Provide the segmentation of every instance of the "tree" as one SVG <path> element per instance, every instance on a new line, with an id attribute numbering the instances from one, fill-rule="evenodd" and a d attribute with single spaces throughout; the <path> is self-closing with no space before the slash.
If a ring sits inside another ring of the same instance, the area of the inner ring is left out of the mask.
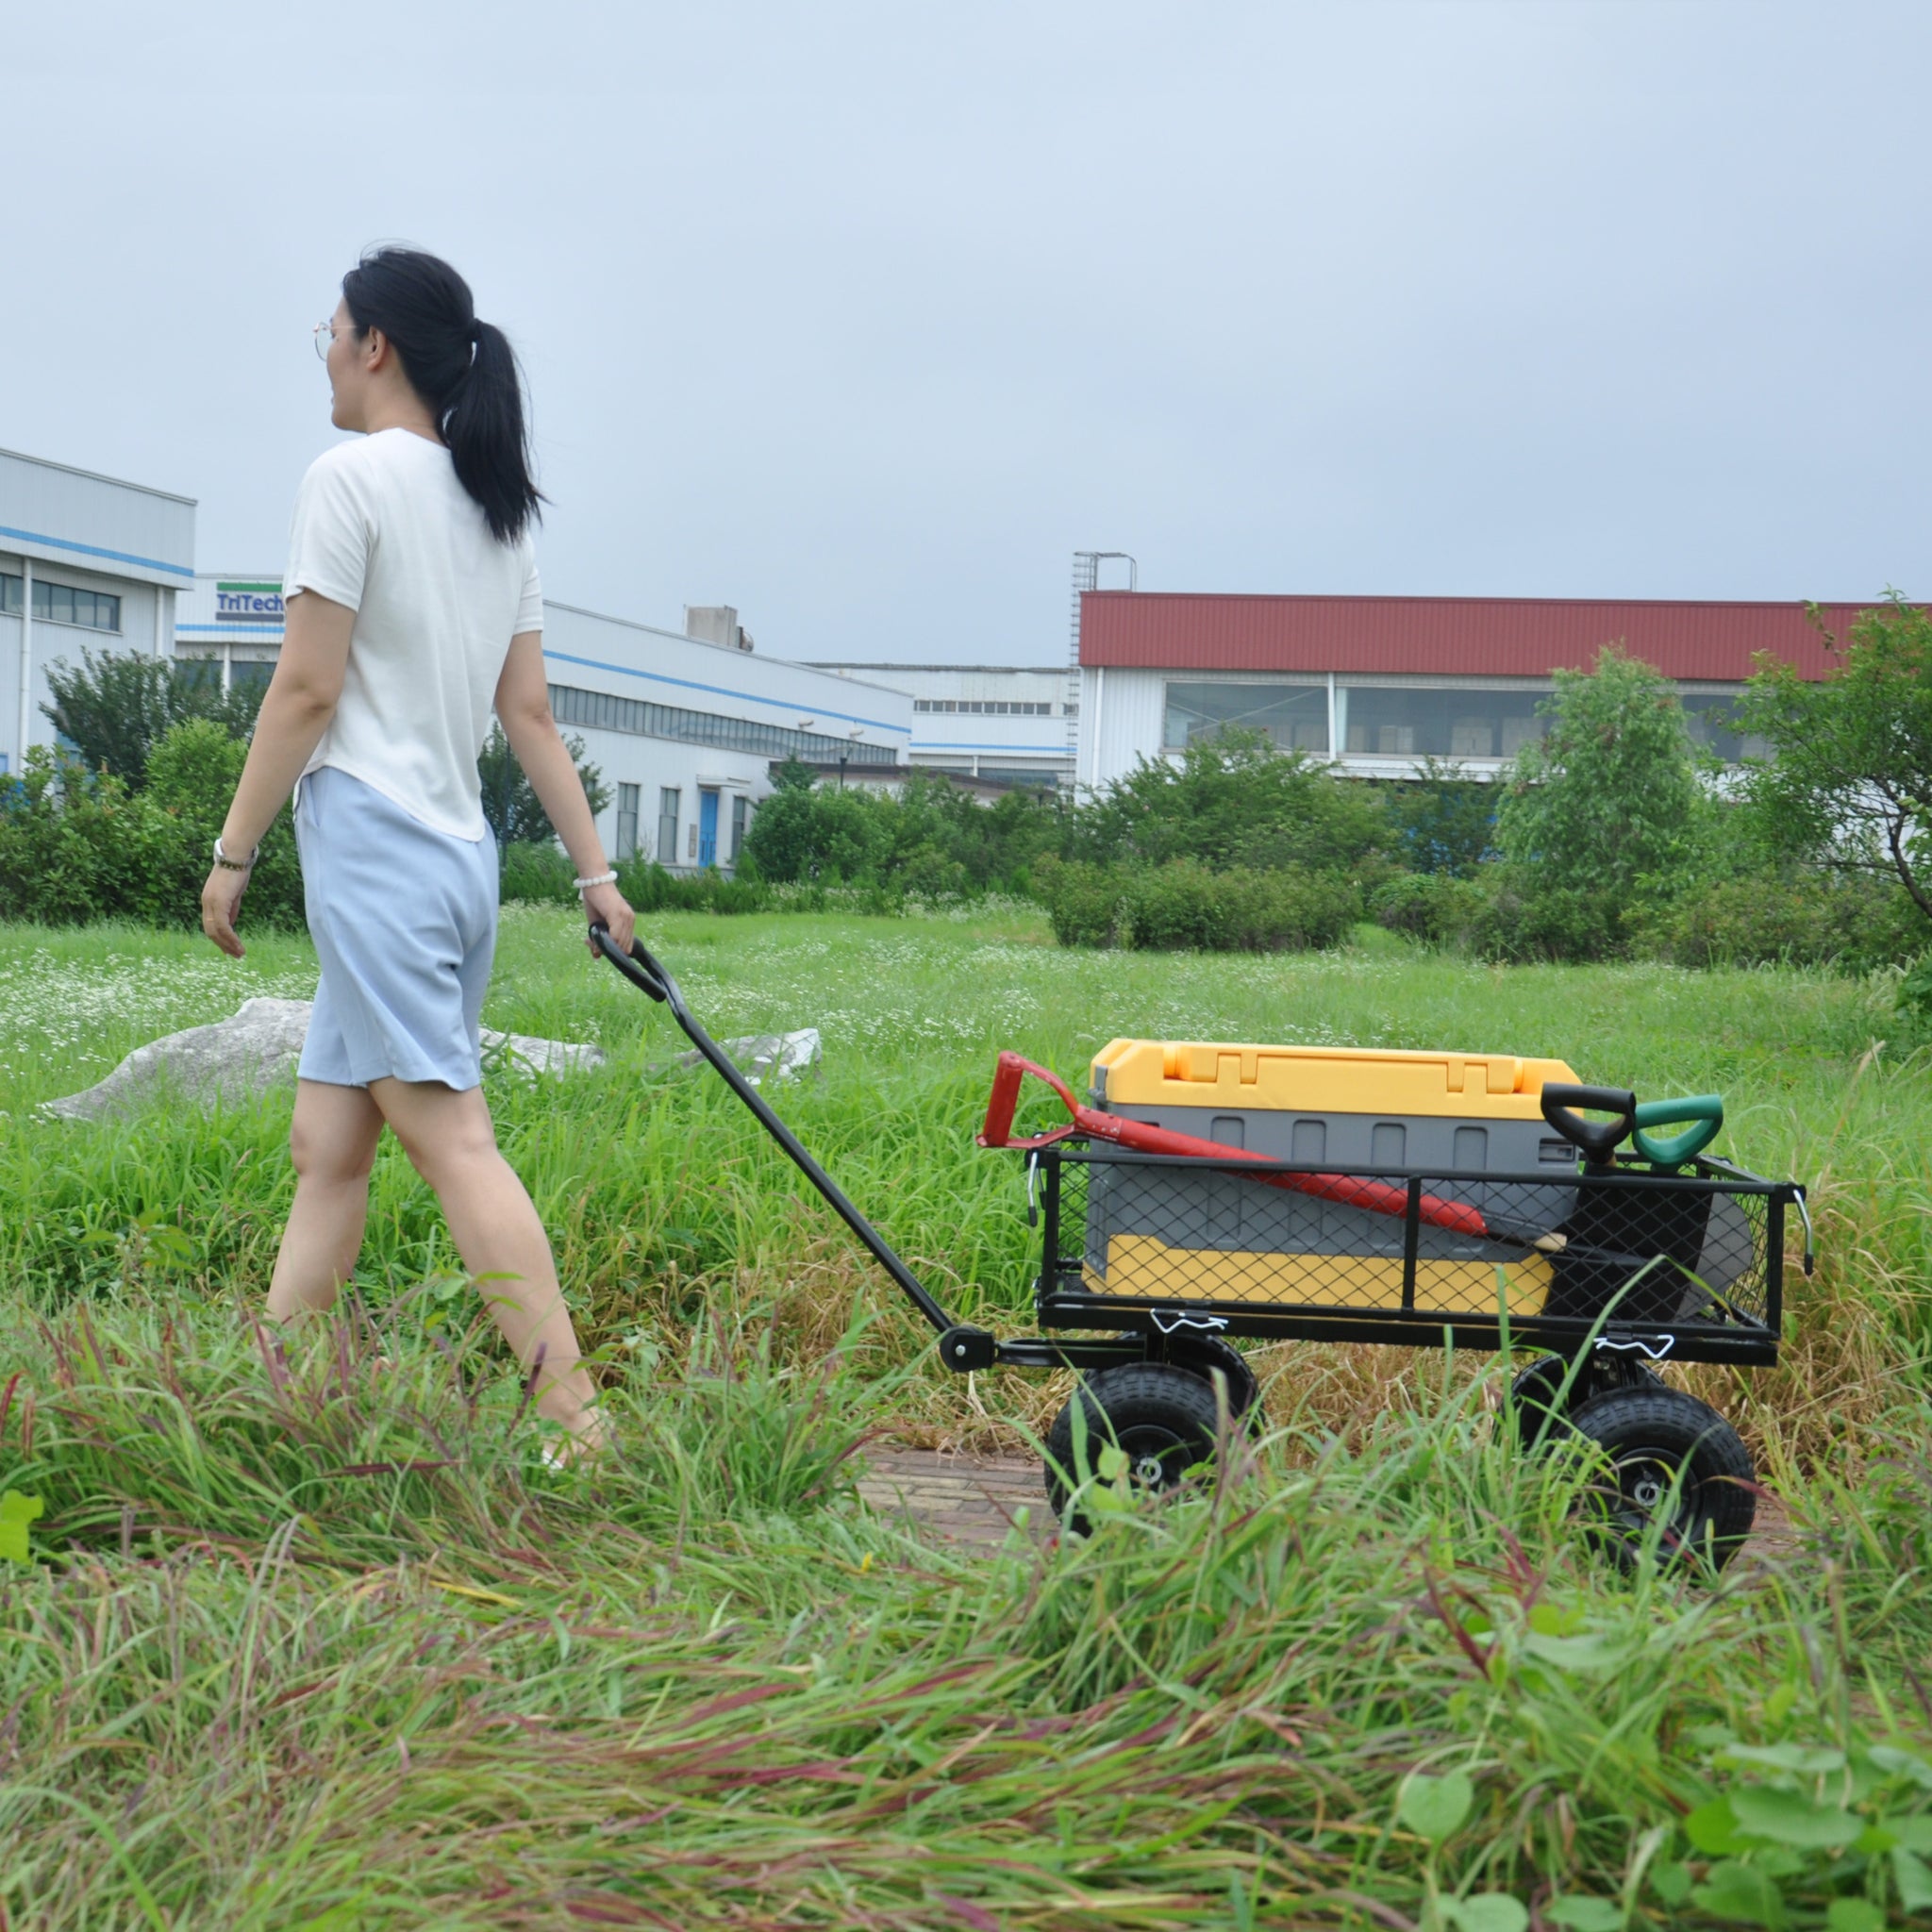
<path id="1" fill-rule="evenodd" d="M 1417 780 L 1393 783 L 1387 792 L 1386 809 L 1398 842 L 1397 853 L 1414 872 L 1470 878 L 1494 845 L 1497 788 L 1485 780 L 1470 777 L 1458 763 L 1424 758 Z"/>
<path id="2" fill-rule="evenodd" d="M 108 771 L 136 791 L 146 783 L 149 756 L 156 743 L 175 724 L 196 718 L 211 720 L 240 741 L 251 736 L 264 686 L 244 681 L 224 693 L 219 685 L 219 666 L 204 660 L 183 660 L 82 647 L 78 668 L 58 658 L 48 666 L 47 680 L 54 700 L 41 708 L 58 732 L 75 746 L 78 761 L 92 772 Z"/>
<path id="3" fill-rule="evenodd" d="M 1761 656 L 1739 709 L 1744 729 L 1767 740 L 1773 757 L 1749 762 L 1743 789 L 1748 816 L 1761 841 L 1783 853 L 1845 870 L 1889 873 L 1896 876 L 1922 914 L 1932 920 L 1932 613 L 1891 591 L 1887 604 L 1858 615 L 1844 643 L 1824 628 L 1816 605 L 1808 611 L 1840 662 L 1823 681 L 1807 683 L 1790 665 Z"/>
<path id="4" fill-rule="evenodd" d="M 1707 804 L 1674 682 L 1616 645 L 1606 645 L 1592 672 L 1555 671 L 1555 694 L 1538 708 L 1552 721 L 1547 735 L 1525 745 L 1504 778 L 1498 808 L 1498 842 L 1527 895 L 1561 894 L 1597 909 L 1611 932 L 1641 899 L 1667 893 L 1688 868 Z"/>
<path id="5" fill-rule="evenodd" d="M 1066 847 L 1069 858 L 1106 865 L 1135 859 L 1157 866 L 1175 858 L 1196 858 L 1214 871 L 1241 867 L 1267 871 L 1294 863 L 1324 871 L 1349 870 L 1361 862 L 1388 835 L 1382 802 L 1373 788 L 1338 779 L 1301 750 L 1281 751 L 1267 733 L 1226 727 L 1213 737 L 1191 741 L 1177 760 L 1146 758 L 1076 812 Z"/>
<path id="6" fill-rule="evenodd" d="M 845 882 L 873 877 L 876 864 L 890 851 L 891 803 L 855 787 L 839 791 L 786 782 L 759 806 L 746 837 L 741 858 L 751 860 L 746 870 L 773 883 L 838 879 Z"/>
<path id="7" fill-rule="evenodd" d="M 556 838 L 554 827 L 503 733 L 495 720 L 477 761 L 484 814 L 500 848 L 513 842 L 551 843 Z M 574 733 L 564 740 L 593 815 L 600 814 L 610 803 L 611 794 L 598 766 L 585 762 L 586 744 Z"/>

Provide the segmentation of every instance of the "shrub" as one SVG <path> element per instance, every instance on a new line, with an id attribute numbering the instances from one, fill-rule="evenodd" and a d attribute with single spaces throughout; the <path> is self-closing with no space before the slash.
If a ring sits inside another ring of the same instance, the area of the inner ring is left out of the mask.
<path id="1" fill-rule="evenodd" d="M 136 802 L 164 819 L 125 893 L 127 912 L 155 925 L 198 924 L 200 893 L 210 868 L 212 844 L 225 818 L 247 755 L 247 746 L 216 719 L 196 718 L 174 725 L 155 745 L 149 757 L 147 787 Z M 244 902 L 242 917 L 253 924 L 287 928 L 303 926 L 303 888 L 291 811 L 284 810 L 265 832 Z"/>
<path id="2" fill-rule="evenodd" d="M 505 904 L 513 902 L 577 906 L 580 896 L 573 882 L 576 872 L 569 857 L 550 841 L 518 840 L 502 844 L 499 850 L 499 897 Z"/>
<path id="3" fill-rule="evenodd" d="M 728 876 L 713 867 L 692 875 L 675 874 L 639 855 L 618 864 L 618 886 L 628 903 L 640 913 L 672 910 L 706 911 L 722 914 L 741 914 L 785 908 L 779 895 L 760 879 Z"/>
<path id="4" fill-rule="evenodd" d="M 1494 868 L 1481 906 L 1468 931 L 1467 943 L 1481 958 L 1507 962 L 1584 962 L 1611 957 L 1622 949 L 1624 935 L 1615 908 L 1606 894 L 1597 890 L 1549 883 L 1528 869 L 1501 866 Z"/>
<path id="5" fill-rule="evenodd" d="M 1068 862 L 1049 854 L 1036 862 L 1031 880 L 1034 891 L 1046 907 L 1057 942 L 1063 946 L 1110 947 L 1117 942 L 1124 889 L 1119 876 L 1109 869 L 1079 862 Z"/>
<path id="6" fill-rule="evenodd" d="M 1100 865 L 1120 865 L 1135 858 L 1156 866 L 1179 858 L 1196 860 L 1214 870 L 1271 870 L 1292 866 L 1339 871 L 1357 869 L 1389 836 L 1382 799 L 1374 788 L 1336 778 L 1304 752 L 1280 752 L 1266 734 L 1230 728 L 1190 743 L 1177 758 L 1145 759 L 1073 815 L 1067 835 L 1067 856 Z"/>
<path id="7" fill-rule="evenodd" d="M 1154 869 L 1105 868 L 1047 858 L 1035 867 L 1036 889 L 1044 896 L 1057 940 L 1063 945 L 1126 946 L 1141 950 L 1274 951 L 1336 944 L 1361 914 L 1360 892 L 1344 877 L 1295 868 L 1262 873 L 1242 870 L 1216 873 L 1195 860 L 1180 859 Z"/>
<path id="8" fill-rule="evenodd" d="M 1386 791 L 1386 809 L 1400 858 L 1416 872 L 1471 878 L 1493 849 L 1498 787 L 1483 779 L 1469 777 L 1458 762 L 1425 757 L 1420 760 L 1418 778 L 1390 783 Z"/>
<path id="9" fill-rule="evenodd" d="M 1382 926 L 1432 946 L 1456 947 L 1467 944 L 1490 905 L 1490 895 L 1481 880 L 1457 876 L 1446 871 L 1401 874 L 1378 886 L 1367 898 L 1368 916 Z"/>
<path id="10" fill-rule="evenodd" d="M 1635 937 L 1642 949 L 1688 967 L 1736 966 L 1776 962 L 1806 965 L 1840 964 L 1857 971 L 1910 961 L 1922 945 L 1925 922 L 1901 888 L 1882 880 L 1810 871 L 1719 880 L 1689 889 L 1674 905 L 1637 924 Z"/>
<path id="11" fill-rule="evenodd" d="M 145 786 L 151 752 L 175 724 L 196 718 L 211 720 L 230 736 L 244 741 L 252 731 L 265 686 L 246 681 L 222 691 L 219 665 L 124 652 L 95 652 L 84 645 L 79 668 L 57 658 L 47 668 L 47 682 L 54 700 L 40 708 L 73 745 L 82 767 L 91 772 L 108 771 L 133 791 Z"/>
<path id="12" fill-rule="evenodd" d="M 201 891 L 210 867 L 211 843 L 222 826 L 247 748 L 212 719 L 192 719 L 165 731 L 149 754 L 146 788 L 135 792 L 110 772 L 90 773 L 72 758 L 41 747 L 28 752 L 25 771 L 0 811 L 0 915 L 67 925 L 125 917 L 165 927 L 198 925 Z M 303 894 L 291 824 L 286 813 L 267 832 L 243 908 L 243 919 L 261 926 L 300 926 Z"/>

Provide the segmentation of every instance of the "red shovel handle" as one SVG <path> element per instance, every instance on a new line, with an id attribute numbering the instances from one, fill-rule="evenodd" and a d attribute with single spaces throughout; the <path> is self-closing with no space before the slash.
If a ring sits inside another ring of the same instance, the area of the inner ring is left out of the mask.
<path id="1" fill-rule="evenodd" d="M 981 1147 L 1030 1149 L 1066 1139 L 1077 1130 L 1073 1125 L 1016 1141 L 1010 1136 L 1023 1077 L 1030 1073 L 1048 1084 L 1076 1120 L 1082 1111 L 1067 1086 L 1053 1072 L 1008 1050 L 999 1053 L 987 1112 L 977 1142 Z"/>
<path id="2" fill-rule="evenodd" d="M 1266 1160 L 1267 1156 L 1206 1141 L 1080 1105 L 1065 1083 L 1049 1070 L 1008 1050 L 999 1054 L 985 1121 L 977 1141 L 982 1147 L 1033 1149 L 1078 1133 L 1141 1151 L 1216 1161 L 1224 1165 Z M 1272 1172 L 1251 1175 L 1257 1182 L 1391 1216 L 1407 1214 L 1408 1188 L 1355 1176 Z M 1071 1126 L 1015 1141 L 1010 1132 L 1023 1079 L 1029 1073 L 1049 1084 L 1073 1117 Z M 1483 1218 L 1475 1208 L 1424 1193 L 1419 1200 L 1419 1219 L 1430 1224 L 1479 1239 L 1489 1234 Z"/>

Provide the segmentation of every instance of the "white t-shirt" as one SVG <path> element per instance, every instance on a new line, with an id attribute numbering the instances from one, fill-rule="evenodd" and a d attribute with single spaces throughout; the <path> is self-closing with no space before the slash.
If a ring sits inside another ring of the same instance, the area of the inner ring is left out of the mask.
<path id="1" fill-rule="evenodd" d="M 435 829 L 471 841 L 485 836 L 476 758 L 487 736 L 493 696 L 512 636 L 543 628 L 540 584 L 529 537 L 506 545 L 491 536 L 482 508 L 460 486 L 448 449 L 406 429 L 391 428 L 328 450 L 310 466 L 296 495 L 284 600 L 307 590 L 357 611 L 340 704 L 304 773 L 327 765 L 352 774 Z"/>

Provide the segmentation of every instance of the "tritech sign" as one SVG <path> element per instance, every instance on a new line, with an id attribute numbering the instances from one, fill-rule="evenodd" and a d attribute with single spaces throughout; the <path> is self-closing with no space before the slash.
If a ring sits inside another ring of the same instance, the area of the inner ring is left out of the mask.
<path id="1" fill-rule="evenodd" d="M 285 611 L 281 584 L 276 582 L 217 581 L 215 620 L 219 623 L 261 625 L 284 623 Z"/>

